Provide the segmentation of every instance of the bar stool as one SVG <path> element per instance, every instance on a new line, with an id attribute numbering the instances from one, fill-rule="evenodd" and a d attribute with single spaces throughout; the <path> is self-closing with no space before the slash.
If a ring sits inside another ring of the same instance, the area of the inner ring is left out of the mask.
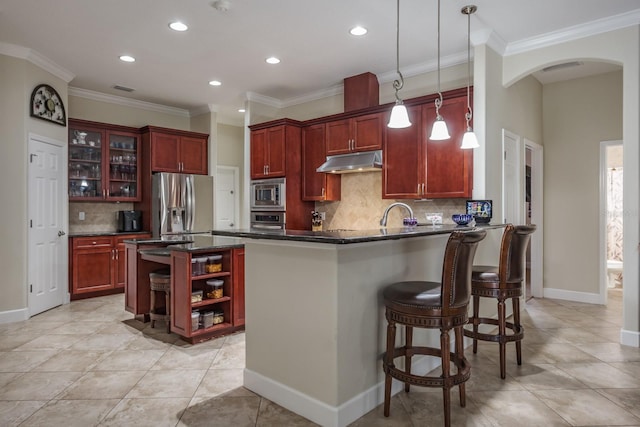
<path id="1" fill-rule="evenodd" d="M 454 232 L 450 235 L 445 250 L 441 282 L 409 281 L 390 284 L 382 291 L 386 308 L 387 332 L 386 352 L 383 361 L 383 369 L 385 376 L 384 416 L 389 417 L 392 377 L 405 383 L 405 392 L 409 392 L 411 384 L 424 387 L 439 387 L 443 389 L 444 411 L 445 426 L 450 426 L 450 389 L 458 384 L 460 404 L 463 408 L 466 404 L 465 383 L 470 378 L 470 366 L 464 355 L 463 336 L 463 327 L 468 319 L 468 307 L 470 296 L 472 263 L 478 243 L 486 236 L 486 231 Z M 427 355 L 441 358 L 442 368 L 442 376 L 422 376 L 411 373 L 411 358 L 415 355 Z M 413 327 L 440 329 L 440 348 L 418 346 L 413 346 Z M 406 341 L 404 346 L 395 349 L 396 324 L 405 325 Z M 405 371 L 395 368 L 393 360 L 404 355 Z M 452 328 L 455 333 L 455 352 L 450 354 L 450 338 L 449 333 Z M 456 373 L 451 374 L 451 363 L 456 367 Z"/>
<path id="2" fill-rule="evenodd" d="M 520 310 L 519 299 L 522 295 L 522 286 L 525 274 L 525 256 L 531 234 L 536 230 L 536 225 L 526 225 L 516 226 L 509 224 L 504 231 L 501 244 L 499 266 L 473 266 L 472 277 L 473 314 L 469 321 L 473 326 L 472 330 L 464 329 L 464 335 L 473 339 L 473 353 L 477 353 L 477 340 L 499 342 L 500 360 L 500 375 L 503 380 L 506 376 L 506 342 L 516 342 L 516 356 L 518 365 L 522 364 L 521 349 L 521 344 L 524 334 L 523 328 L 520 322 Z M 479 309 L 480 297 L 493 298 L 497 299 L 498 319 L 479 317 Z M 478 324 L 489 324 L 498 326 L 498 332 L 493 334 L 478 332 Z M 511 299 L 513 306 L 513 323 L 506 321 L 505 300 Z M 508 328 L 512 333 L 506 334 Z"/>
<path id="3" fill-rule="evenodd" d="M 171 316 L 170 309 L 170 291 L 171 275 L 165 270 L 150 273 L 150 312 L 149 316 L 151 321 L 151 327 L 154 328 L 156 320 L 165 321 L 167 333 L 170 333 Z M 161 292 L 164 293 L 164 306 L 158 305 L 159 301 L 156 299 L 156 295 Z"/>

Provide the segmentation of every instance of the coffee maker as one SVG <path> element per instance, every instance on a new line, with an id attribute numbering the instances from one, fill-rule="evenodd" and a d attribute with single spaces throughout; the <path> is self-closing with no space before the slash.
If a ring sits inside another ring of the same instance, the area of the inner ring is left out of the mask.
<path id="1" fill-rule="evenodd" d="M 117 219 L 118 221 L 117 232 L 137 232 L 142 231 L 141 211 L 135 210 L 129 210 L 125 211 L 118 211 Z"/>

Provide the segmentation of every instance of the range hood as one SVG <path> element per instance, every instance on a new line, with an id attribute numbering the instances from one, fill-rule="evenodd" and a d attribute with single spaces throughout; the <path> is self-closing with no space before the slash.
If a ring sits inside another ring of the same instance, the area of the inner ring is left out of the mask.
<path id="1" fill-rule="evenodd" d="M 359 152 L 340 155 L 328 156 L 323 164 L 315 170 L 318 172 L 339 174 L 372 171 L 379 171 L 382 167 L 382 150 L 376 150 L 378 151 Z"/>

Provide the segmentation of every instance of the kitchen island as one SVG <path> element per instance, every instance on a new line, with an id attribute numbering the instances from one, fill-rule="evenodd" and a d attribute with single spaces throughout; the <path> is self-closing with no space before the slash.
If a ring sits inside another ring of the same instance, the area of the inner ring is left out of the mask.
<path id="1" fill-rule="evenodd" d="M 150 311 L 150 272 L 168 270 L 171 277 L 170 299 L 171 331 L 181 336 L 187 341 L 194 343 L 199 342 L 240 329 L 244 327 L 244 246 L 239 238 L 206 235 L 181 235 L 176 237 L 157 239 L 134 239 L 126 241 L 125 309 L 135 315 L 141 315 L 147 318 Z M 212 292 L 209 283 L 216 282 L 221 289 L 216 293 Z M 204 269 L 209 258 L 213 260 L 210 269 Z M 205 319 L 215 318 L 214 323 L 209 324 L 209 320 L 203 321 Z M 197 263 L 203 258 L 202 267 Z"/>
<path id="2" fill-rule="evenodd" d="M 247 267 L 245 281 L 245 304 L 247 313 L 245 387 L 323 426 L 345 426 L 382 403 L 384 376 L 380 365 L 385 346 L 386 324 L 380 290 L 390 283 L 405 280 L 440 280 L 445 246 L 450 233 L 456 230 L 470 230 L 474 228 L 451 225 L 440 225 L 353 231 L 344 230 L 324 232 L 298 231 L 220 231 L 214 230 L 213 234 L 242 237 L 245 245 Z M 502 232 L 502 226 L 487 226 L 488 235 L 478 248 L 476 260 L 495 262 Z M 436 331 L 415 331 L 414 343 L 434 346 L 439 344 L 439 335 Z M 414 372 L 427 372 L 437 366 L 433 358 L 425 357 L 414 365 Z M 395 383 L 395 391 L 400 389 L 399 383 Z"/>

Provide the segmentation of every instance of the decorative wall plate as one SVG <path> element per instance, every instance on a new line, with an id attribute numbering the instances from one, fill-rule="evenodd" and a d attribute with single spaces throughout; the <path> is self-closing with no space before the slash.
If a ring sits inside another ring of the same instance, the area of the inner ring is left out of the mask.
<path id="1" fill-rule="evenodd" d="M 30 116 L 52 122 L 66 127 L 66 113 L 62 99 L 54 88 L 46 84 L 41 84 L 36 86 L 31 95 Z"/>

